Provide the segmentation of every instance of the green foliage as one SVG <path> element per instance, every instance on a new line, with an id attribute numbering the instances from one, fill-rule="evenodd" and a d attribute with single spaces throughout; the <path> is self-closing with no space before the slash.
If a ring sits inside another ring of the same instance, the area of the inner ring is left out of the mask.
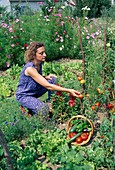
<path id="1" fill-rule="evenodd" d="M 67 170 L 71 169 L 76 170 L 76 167 L 82 170 L 91 169 L 91 170 L 98 169 L 102 169 L 102 167 L 107 168 L 113 170 L 114 165 L 112 159 L 113 161 L 113 147 L 112 143 L 113 137 L 113 131 L 110 125 L 111 124 L 110 120 L 105 119 L 101 126 L 101 130 L 103 129 L 102 127 L 104 127 L 104 132 L 105 137 L 101 139 L 99 134 L 98 137 L 92 141 L 92 145 L 83 147 L 79 146 L 68 146 L 67 140 L 66 137 L 66 132 L 63 128 L 63 130 L 59 130 L 58 128 L 54 128 L 54 129 L 50 131 L 48 129 L 47 133 L 44 131 L 39 130 L 35 130 L 35 132 L 29 136 L 27 140 L 25 140 L 25 144 L 21 145 L 18 141 L 13 141 L 8 144 L 13 161 L 14 169 L 29 169 L 33 168 L 37 169 L 49 169 L 51 165 L 51 164 L 56 165 L 57 165 L 58 169 L 62 170 L 67 169 Z M 3 152 L 1 147 L 0 149 L 2 166 L 3 168 Z M 41 156 L 46 161 L 45 165 L 41 163 L 41 159 L 40 161 Z M 106 126 L 105 128 L 104 126 L 106 122 Z M 47 163 L 50 162 L 50 164 Z M 106 130 L 106 135 L 105 133 Z"/>
<path id="2" fill-rule="evenodd" d="M 22 67 L 20 67 L 17 65 L 13 65 L 12 67 L 7 70 L 6 69 L 5 75 L 0 75 L 0 99 L 7 97 L 9 97 L 15 94 L 19 80 L 20 72 L 21 74 Z"/>
<path id="3" fill-rule="evenodd" d="M 0 109 L 0 123 L 6 138 L 9 143 L 9 141 L 18 140 L 22 140 L 22 139 L 27 137 L 28 135 L 32 133 L 37 129 L 52 129 L 55 125 L 55 124 L 54 120 L 51 120 L 40 114 L 36 116 L 30 117 L 28 115 L 21 112 L 19 103 L 17 102 L 15 98 L 9 99 L 10 98 L 6 99 L 2 99 L 0 102 L 0 106 L 1 104 L 2 106 Z M 52 127 L 51 125 L 52 122 Z"/>
<path id="4" fill-rule="evenodd" d="M 9 27 L 5 25 L 0 30 L 5 47 L 1 41 L 0 44 L 0 58 L 1 56 L 0 67 L 4 67 L 5 62 L 9 62 L 12 66 L 4 74 L 0 76 L 0 123 L 9 147 L 13 162 L 14 170 L 22 169 L 27 170 L 31 169 L 40 170 L 49 170 L 51 165 L 56 165 L 58 170 L 76 170 L 76 168 L 80 170 L 94 169 L 98 170 L 104 168 L 114 170 L 113 155 L 114 150 L 113 146 L 114 130 L 113 123 L 115 118 L 114 115 L 115 112 L 113 104 L 112 108 L 108 108 L 108 104 L 114 102 L 114 89 L 113 85 L 114 73 L 114 25 L 113 20 L 109 18 L 103 12 L 103 19 L 96 19 L 84 20 L 88 13 L 83 13 L 84 17 L 80 19 L 80 29 L 82 37 L 82 44 L 85 56 L 85 67 L 79 63 L 64 62 L 60 64 L 60 62 L 45 62 L 43 66 L 43 74 L 46 75 L 50 73 L 56 74 L 58 76 L 57 80 L 57 84 L 68 88 L 73 88 L 80 91 L 83 95 L 83 99 L 77 98 L 72 99 L 71 96 L 65 93 L 57 93 L 52 94 L 53 115 L 51 119 L 41 114 L 30 117 L 26 114 L 22 114 L 19 108 L 19 104 L 14 97 L 19 79 L 19 77 L 22 67 L 19 66 L 23 64 L 23 55 L 29 43 L 34 40 L 44 41 L 45 42 L 48 60 L 51 60 L 67 56 L 71 57 L 77 54 L 77 58 L 82 57 L 82 49 L 80 52 L 80 41 L 77 30 L 78 26 L 72 17 L 68 18 L 71 11 L 67 11 L 68 8 L 61 9 L 61 15 L 57 17 L 58 8 L 54 8 L 48 15 L 48 19 L 43 13 L 36 13 L 36 15 L 28 16 L 22 16 L 21 19 L 13 21 L 13 32 L 8 31 Z M 59 125 L 66 125 L 67 122 L 72 116 L 82 114 L 89 118 L 95 123 L 94 132 L 95 132 L 93 137 L 88 144 L 83 147 L 79 146 L 68 145 L 68 141 L 66 138 L 67 133 L 65 129 L 59 130 Z M 0 147 L 0 161 L 1 169 L 8 169 L 3 152 L 3 148 Z M 104 117 L 100 123 L 98 115 L 101 111 L 104 115 Z M 85 79 L 85 84 L 78 80 L 78 76 L 80 76 Z M 15 44 L 15 49 L 9 45 L 8 42 Z M 42 162 L 41 156 L 45 159 L 46 163 Z M 24 138 L 25 144 L 19 143 Z M 96 106 L 96 102 L 100 102 L 100 106 Z M 105 36 L 105 24 L 106 26 L 106 35 Z M 11 40 L 11 36 L 16 37 Z M 18 53 L 21 57 L 16 57 Z M 83 77 L 83 71 L 86 75 Z M 16 46 L 16 42 L 20 43 Z M 95 109 L 91 109 L 93 105 Z M 83 92 L 83 89 L 84 84 L 85 88 Z M 96 0 L 96 6 L 98 3 Z M 74 46 L 78 46 L 75 49 Z M 18 37 L 20 34 L 21 38 Z"/>
<path id="5" fill-rule="evenodd" d="M 97 0 L 99 1 L 95 0 L 91 0 L 93 1 L 87 0 L 76 0 L 76 9 L 78 10 L 74 10 L 74 15 L 79 17 L 83 17 L 83 12 L 82 8 L 86 7 L 86 5 L 89 9 L 90 7 L 90 10 L 88 10 L 88 15 L 86 15 L 90 18 L 94 18 L 101 17 L 102 15 L 102 11 L 105 7 L 108 11 L 110 9 L 111 5 L 111 1 L 109 0 Z"/>

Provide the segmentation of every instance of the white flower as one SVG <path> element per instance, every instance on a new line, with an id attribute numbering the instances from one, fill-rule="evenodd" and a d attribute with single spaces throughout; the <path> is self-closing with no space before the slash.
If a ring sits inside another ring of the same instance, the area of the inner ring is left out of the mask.
<path id="1" fill-rule="evenodd" d="M 88 17 L 85 17 L 85 20 L 88 20 Z"/>
<path id="2" fill-rule="evenodd" d="M 62 37 L 60 40 L 60 42 L 63 42 L 64 41 Z"/>
<path id="3" fill-rule="evenodd" d="M 82 7 L 82 10 L 86 10 L 86 11 L 90 10 L 90 7 L 89 9 L 86 5 L 83 9 Z"/>
<path id="4" fill-rule="evenodd" d="M 61 6 L 62 9 L 66 8 L 64 7 L 66 6 Z"/>
<path id="5" fill-rule="evenodd" d="M 45 20 L 48 22 L 51 20 L 47 19 Z"/>
<path id="6" fill-rule="evenodd" d="M 60 50 L 61 52 L 64 48 L 64 45 L 63 45 L 59 48 Z"/>

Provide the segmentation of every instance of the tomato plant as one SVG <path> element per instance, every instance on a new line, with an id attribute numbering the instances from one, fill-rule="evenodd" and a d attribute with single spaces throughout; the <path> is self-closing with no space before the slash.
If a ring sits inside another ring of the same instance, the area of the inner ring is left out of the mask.
<path id="1" fill-rule="evenodd" d="M 71 93 L 69 95 L 70 99 L 74 101 L 76 99 L 75 95 L 74 97 Z"/>

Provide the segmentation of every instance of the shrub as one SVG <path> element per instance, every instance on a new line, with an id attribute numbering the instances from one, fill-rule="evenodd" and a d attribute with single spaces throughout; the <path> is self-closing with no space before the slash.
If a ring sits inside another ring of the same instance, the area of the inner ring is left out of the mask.
<path id="1" fill-rule="evenodd" d="M 101 17 L 102 15 L 101 11 L 102 13 L 103 8 L 110 9 L 111 5 L 111 1 L 109 0 L 97 0 L 99 1 L 94 0 L 90 1 L 91 0 L 84 0 L 86 1 L 82 0 L 82 1 L 80 0 L 76 0 L 76 8 L 74 12 L 74 15 L 79 17 L 83 17 L 83 13 L 82 8 L 86 7 L 86 6 L 92 10 L 89 10 L 88 13 L 88 17 L 90 18 Z"/>

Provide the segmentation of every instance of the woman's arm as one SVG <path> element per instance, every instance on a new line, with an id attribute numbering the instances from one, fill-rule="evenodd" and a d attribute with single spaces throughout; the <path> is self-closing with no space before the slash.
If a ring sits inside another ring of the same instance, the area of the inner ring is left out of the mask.
<path id="1" fill-rule="evenodd" d="M 79 97 L 77 96 L 81 93 L 73 89 L 64 88 L 53 84 L 50 84 L 43 76 L 38 73 L 36 69 L 32 67 L 28 67 L 25 71 L 25 75 L 28 76 L 32 77 L 35 81 L 44 87 L 49 90 L 58 91 L 66 92 L 70 93 L 74 96 Z"/>

